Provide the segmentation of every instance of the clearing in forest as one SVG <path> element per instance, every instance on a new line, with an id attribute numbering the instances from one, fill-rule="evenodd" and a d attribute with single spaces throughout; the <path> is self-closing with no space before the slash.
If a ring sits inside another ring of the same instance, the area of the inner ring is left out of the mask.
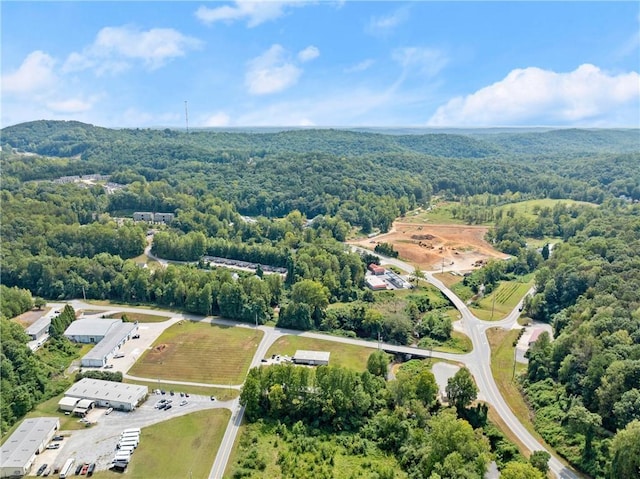
<path id="1" fill-rule="evenodd" d="M 505 259 L 509 256 L 496 250 L 484 238 L 490 227 L 482 226 L 447 224 L 414 223 L 402 221 L 395 221 L 390 232 L 371 238 L 350 242 L 358 246 L 373 250 L 377 243 L 391 243 L 402 259 L 424 270 L 439 271 L 468 271 L 483 265 L 487 261 L 494 258 Z"/>

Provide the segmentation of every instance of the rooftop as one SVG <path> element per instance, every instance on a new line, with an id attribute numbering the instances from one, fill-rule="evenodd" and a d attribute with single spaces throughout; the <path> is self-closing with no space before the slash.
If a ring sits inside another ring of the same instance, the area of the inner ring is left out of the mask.
<path id="1" fill-rule="evenodd" d="M 103 358 L 113 350 L 121 340 L 137 327 L 136 323 L 122 322 L 116 324 L 109 330 L 107 335 L 82 358 L 85 359 L 96 359 L 100 360 Z"/>
<path id="2" fill-rule="evenodd" d="M 27 327 L 26 332 L 28 334 L 36 334 L 45 328 L 49 327 L 51 323 L 51 316 L 47 315 L 41 317 L 33 323 Z"/>
<path id="3" fill-rule="evenodd" d="M 66 336 L 105 336 L 112 325 L 121 321 L 120 319 L 102 318 L 84 318 L 73 321 L 63 334 Z"/>
<path id="4" fill-rule="evenodd" d="M 83 378 L 65 392 L 66 396 L 97 400 L 127 402 L 135 404 L 142 397 L 148 393 L 148 387 L 131 384 L 109 381 L 87 378 Z"/>
<path id="5" fill-rule="evenodd" d="M 293 358 L 294 361 L 324 361 L 328 362 L 330 357 L 330 352 L 316 351 L 301 350 L 297 350 Z"/>
<path id="6" fill-rule="evenodd" d="M 52 417 L 41 417 L 37 418 L 25 419 L 1 447 L 0 454 L 3 467 L 8 467 L 23 468 L 28 462 L 38 448 L 54 428 L 59 428 L 59 422 L 58 418 Z"/>

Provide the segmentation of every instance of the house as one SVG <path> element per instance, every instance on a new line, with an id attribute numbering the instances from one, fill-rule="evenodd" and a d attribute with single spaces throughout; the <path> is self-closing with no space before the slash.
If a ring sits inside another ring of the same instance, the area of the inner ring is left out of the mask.
<path id="1" fill-rule="evenodd" d="M 59 419 L 54 417 L 38 417 L 24 420 L 4 443 L 0 451 L 1 464 L 0 465 L 0 478 L 21 477 L 28 474 L 35 460 L 37 454 L 41 453 L 60 427 Z"/>
<path id="2" fill-rule="evenodd" d="M 294 364 L 311 365 L 329 365 L 330 352 L 313 351 L 301 350 L 297 350 L 295 354 L 292 359 Z"/>
<path id="3" fill-rule="evenodd" d="M 368 268 L 371 273 L 375 275 L 384 275 L 386 270 L 382 266 L 372 263 L 368 265 Z"/>
<path id="4" fill-rule="evenodd" d="M 74 411 L 75 414 L 85 412 L 94 405 L 107 408 L 109 407 L 125 411 L 132 411 L 145 400 L 148 394 L 148 387 L 146 386 L 87 378 L 83 378 L 65 392 L 65 397 L 60 400 L 58 404 L 60 409 L 67 411 Z"/>

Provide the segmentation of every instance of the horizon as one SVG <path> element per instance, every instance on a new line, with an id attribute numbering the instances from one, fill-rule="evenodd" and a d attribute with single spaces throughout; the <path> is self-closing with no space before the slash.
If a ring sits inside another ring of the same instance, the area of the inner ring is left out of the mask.
<path id="1" fill-rule="evenodd" d="M 189 128 L 448 128 L 640 128 L 640 12 L 635 2 L 468 2 L 254 1 L 205 2 L 150 1 L 146 2 L 2 2 L 2 57 L 3 61 L 0 124 L 4 127 L 38 119 L 75 120 L 111 128 L 184 128 L 188 116 Z"/>

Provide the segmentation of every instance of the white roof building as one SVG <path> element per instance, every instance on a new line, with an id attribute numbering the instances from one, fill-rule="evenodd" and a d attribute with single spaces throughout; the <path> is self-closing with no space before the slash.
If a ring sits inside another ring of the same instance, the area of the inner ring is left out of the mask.
<path id="1" fill-rule="evenodd" d="M 98 318 L 92 317 L 90 318 L 84 318 L 73 321 L 65 331 L 64 336 L 75 342 L 88 343 L 97 343 L 106 335 L 111 327 L 116 323 L 121 322 L 121 319 L 105 318 Z"/>
<path id="2" fill-rule="evenodd" d="M 328 365 L 330 357 L 330 352 L 315 351 L 301 350 L 297 350 L 295 354 L 292 359 L 295 364 L 320 365 Z"/>
<path id="3" fill-rule="evenodd" d="M 73 321 L 64 334 L 69 340 L 80 343 L 97 343 L 95 347 L 84 356 L 81 360 L 81 367 L 103 367 L 106 363 L 109 357 L 115 353 L 125 341 L 129 339 L 138 328 L 138 323 L 123 322 L 119 319 L 93 317 L 88 318 L 84 318 Z"/>
<path id="4" fill-rule="evenodd" d="M 111 407 L 122 410 L 129 411 L 133 410 L 145 399 L 148 394 L 148 387 L 139 385 L 87 378 L 83 378 L 64 393 L 66 397 L 91 400 L 101 407 Z"/>
<path id="5" fill-rule="evenodd" d="M 28 473 L 35 460 L 36 454 L 42 452 L 60 426 L 59 419 L 54 417 L 38 417 L 24 420 L 2 446 L 0 453 L 1 462 L 0 469 L 0 477 L 3 478 L 24 476 Z"/>

